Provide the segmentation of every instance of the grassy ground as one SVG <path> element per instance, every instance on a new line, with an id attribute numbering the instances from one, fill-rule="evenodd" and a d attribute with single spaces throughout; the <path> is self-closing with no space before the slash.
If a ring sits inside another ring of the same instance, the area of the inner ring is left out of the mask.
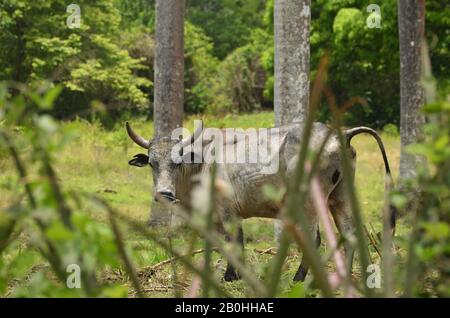
<path id="1" fill-rule="evenodd" d="M 128 139 L 122 124 L 117 124 L 113 130 L 105 130 L 98 124 L 78 120 L 62 124 L 68 129 L 76 132 L 73 138 L 58 155 L 56 164 L 58 175 L 65 189 L 99 194 L 123 213 L 143 223 L 148 220 L 150 213 L 152 181 L 150 171 L 146 169 L 139 169 L 128 166 L 127 161 L 142 150 Z M 361 135 L 354 138 L 352 143 L 357 151 L 357 165 L 356 182 L 360 201 L 365 217 L 365 222 L 370 229 L 369 223 L 378 232 L 381 228 L 381 213 L 384 193 L 384 167 L 376 142 L 369 136 Z M 246 261 L 250 263 L 259 275 L 264 276 L 265 266 L 273 256 L 260 252 L 275 245 L 273 234 L 272 220 L 252 219 L 244 222 L 244 228 L 246 240 Z M 169 255 L 135 233 L 127 233 L 127 243 L 134 254 L 138 268 L 143 268 L 167 259 Z M 205 125 L 209 127 L 270 127 L 273 122 L 273 113 L 260 113 L 250 115 L 228 116 L 224 118 L 204 117 Z M 164 297 L 173 296 L 171 265 L 160 268 L 150 275 L 144 272 L 141 277 L 145 285 L 149 297 Z M 12 163 L 5 157 L 0 157 L 0 208 L 8 203 L 14 189 L 8 189 L 13 173 Z M 392 172 L 398 171 L 399 155 L 399 137 L 383 134 L 383 138 L 391 165 Z M 291 249 L 286 265 L 282 281 L 285 291 L 291 285 L 290 281 L 298 266 L 299 258 L 297 251 Z M 136 120 L 132 120 L 135 130 L 149 137 L 153 129 L 152 123 Z M 246 288 L 242 282 L 227 283 L 227 288 L 234 296 L 244 296 Z M 182 247 L 190 233 L 183 232 L 175 238 L 174 245 Z M 217 269 L 217 275 L 222 275 L 224 266 L 218 254 L 213 258 Z M 186 119 L 185 126 L 192 130 L 194 117 Z M 94 214 L 95 218 L 104 222 L 106 216 L 102 214 Z M 380 261 L 373 250 L 372 257 L 375 262 Z M 401 235 L 404 229 L 400 226 L 397 233 Z M 203 246 L 201 240 L 197 240 L 197 247 Z M 326 252 L 322 243 L 322 252 Z M 182 283 L 180 288 L 185 288 Z"/>

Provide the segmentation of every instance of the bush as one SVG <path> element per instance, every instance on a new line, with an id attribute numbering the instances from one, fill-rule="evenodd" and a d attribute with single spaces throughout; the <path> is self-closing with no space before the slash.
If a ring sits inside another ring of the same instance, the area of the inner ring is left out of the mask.
<path id="1" fill-rule="evenodd" d="M 399 136 L 399 129 L 396 125 L 392 124 L 388 124 L 383 127 L 383 132 L 388 135 L 393 136 Z"/>
<path id="2" fill-rule="evenodd" d="M 63 130 L 48 113 L 58 95 L 59 87 L 45 90 L 41 87 L 41 93 L 37 93 L 21 86 L 15 98 L 8 98 L 6 94 L 1 94 L 0 107 L 0 145 L 7 150 L 16 168 L 17 178 L 12 181 L 16 190 L 14 196 L 0 211 L 0 294 L 16 297 L 125 297 L 128 292 L 126 287 L 99 280 L 98 273 L 113 269 L 119 269 L 120 249 L 115 231 L 106 225 L 93 220 L 85 211 L 92 209 L 92 204 L 80 206 L 82 194 L 64 191 L 59 184 L 59 180 L 53 166 L 56 152 L 63 147 L 71 137 L 69 132 Z M 29 147 L 25 163 L 23 149 L 20 143 Z M 22 128 L 20 133 L 13 132 L 19 123 Z M 80 284 L 78 288 L 70 288 L 71 283 Z M 0 91 L 5 93 L 6 89 L 2 84 Z M 42 264 L 40 269 L 35 265 L 38 261 Z M 36 169 L 37 175 L 28 172 Z"/>
<path id="3" fill-rule="evenodd" d="M 243 47 L 237 49 L 218 65 L 217 75 L 213 80 L 208 111 L 224 113 L 229 112 L 235 113 L 256 111 L 261 109 L 265 104 L 264 94 L 266 90 L 267 74 L 261 62 L 261 57 L 266 47 L 269 38 L 261 30 L 257 30 L 253 33 L 251 43 Z"/>
<path id="4" fill-rule="evenodd" d="M 219 76 L 217 69 L 219 62 L 212 54 L 213 47 L 212 40 L 207 36 L 201 28 L 186 21 L 185 26 L 185 111 L 192 113 L 203 113 L 209 106 L 208 104 L 210 95 L 211 83 L 214 77 Z"/>
<path id="5" fill-rule="evenodd" d="M 423 143 L 409 146 L 409 151 L 426 157 L 432 169 L 423 169 L 419 174 L 416 180 L 412 180 L 411 187 L 405 189 L 405 197 L 420 189 L 419 206 L 416 213 L 412 216 L 414 226 L 409 260 L 410 272 L 417 280 L 411 287 L 411 292 L 418 296 L 439 297 L 450 297 L 450 174 L 450 100 L 427 105 L 424 109 L 424 113 L 434 119 L 423 128 L 427 135 L 427 141 Z M 412 200 L 417 202 L 417 197 Z"/>
<path id="6" fill-rule="evenodd" d="M 111 1 L 80 1 L 76 3 L 82 8 L 82 22 L 79 29 L 70 29 L 66 26 L 67 12 L 67 2 L 59 0 L 28 2 L 30 1 L 3 1 L 0 5 L 0 46 L 10 48 L 0 53 L 0 80 L 9 80 L 25 83 L 48 80 L 60 85 L 65 89 L 58 102 L 62 106 L 57 114 L 68 117 L 84 110 L 90 111 L 92 100 L 100 100 L 108 110 L 115 110 L 128 106 L 144 108 L 148 106 L 149 102 L 144 90 L 152 85 L 151 80 L 136 75 L 143 67 L 142 60 L 132 58 L 120 44 L 120 13 Z"/>

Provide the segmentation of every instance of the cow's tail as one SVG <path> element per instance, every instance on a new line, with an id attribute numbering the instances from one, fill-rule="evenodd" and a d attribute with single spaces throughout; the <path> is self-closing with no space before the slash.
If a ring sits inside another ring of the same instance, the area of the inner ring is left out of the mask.
<path id="1" fill-rule="evenodd" d="M 384 145 L 381 138 L 378 133 L 374 130 L 370 128 L 366 127 L 357 127 L 353 128 L 343 131 L 346 138 L 348 146 L 350 146 L 351 139 L 358 134 L 365 133 L 369 134 L 374 137 L 377 142 L 381 152 L 383 158 L 385 169 L 386 174 L 385 183 L 385 190 L 388 195 L 393 184 L 393 180 L 389 164 Z M 397 211 L 395 207 L 391 204 L 389 205 L 390 217 L 390 225 L 393 234 L 395 232 L 395 228 L 397 216 Z"/>

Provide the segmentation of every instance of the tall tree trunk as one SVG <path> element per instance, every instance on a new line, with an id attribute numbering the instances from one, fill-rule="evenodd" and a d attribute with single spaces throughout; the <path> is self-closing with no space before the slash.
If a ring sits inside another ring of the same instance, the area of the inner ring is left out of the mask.
<path id="1" fill-rule="evenodd" d="M 157 0 L 156 3 L 155 57 L 154 64 L 155 75 L 154 80 L 154 111 L 155 137 L 170 136 L 173 129 L 182 125 L 183 114 L 184 72 L 184 16 L 185 0 Z"/>
<path id="2" fill-rule="evenodd" d="M 309 98 L 310 84 L 309 80 L 310 64 L 310 0 L 275 0 L 274 13 L 275 49 L 275 90 L 274 95 L 275 123 L 277 126 L 291 122 L 295 120 L 302 121 L 304 120 L 309 104 Z"/>
<path id="3" fill-rule="evenodd" d="M 421 47 L 424 34 L 425 16 L 425 0 L 398 0 L 398 17 L 400 49 L 400 89 L 401 93 L 400 114 L 401 153 L 400 158 L 400 169 L 399 179 L 402 181 L 416 176 L 419 167 L 425 167 L 426 163 L 424 157 L 407 153 L 405 149 L 409 145 L 420 141 L 424 138 L 420 127 L 425 123 L 425 116 L 420 113 L 419 108 L 423 106 L 424 100 L 424 92 L 421 82 L 422 71 L 421 54 Z"/>
<path id="4" fill-rule="evenodd" d="M 156 0 L 156 7 L 155 51 L 154 68 L 154 121 L 155 137 L 157 138 L 171 135 L 174 128 L 181 127 L 183 118 L 184 88 L 184 20 L 185 0 Z M 168 208 L 153 201 L 150 223 L 152 225 L 167 225 L 171 214 Z"/>
<path id="5" fill-rule="evenodd" d="M 310 84 L 309 78 L 310 68 L 310 33 L 311 7 L 310 0 L 275 0 L 274 6 L 275 60 L 274 111 L 275 109 L 275 125 L 278 126 L 294 121 L 304 121 L 309 106 Z M 280 241 L 280 236 L 282 229 L 281 222 L 275 222 L 275 235 L 278 242 Z"/>

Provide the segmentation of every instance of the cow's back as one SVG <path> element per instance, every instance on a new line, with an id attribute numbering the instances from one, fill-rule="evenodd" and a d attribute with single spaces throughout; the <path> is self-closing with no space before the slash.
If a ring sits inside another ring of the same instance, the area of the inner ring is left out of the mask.
<path id="1" fill-rule="evenodd" d="M 278 168 L 276 172 L 271 174 L 261 173 L 261 170 L 265 167 L 262 163 L 224 164 L 221 168 L 221 177 L 226 179 L 232 186 L 234 190 L 234 196 L 230 207 L 243 218 L 254 217 L 267 217 L 271 218 L 276 217 L 279 212 L 279 205 L 266 198 L 264 191 L 264 186 L 269 185 L 277 189 L 281 189 L 285 184 L 285 176 L 290 177 L 295 167 L 300 146 L 300 141 L 303 134 L 303 125 L 299 123 L 293 123 L 288 125 L 270 129 L 271 134 L 279 134 L 279 142 L 276 153 L 278 157 Z M 319 148 L 330 129 L 324 124 L 314 122 L 310 142 L 310 148 L 315 149 Z"/>

